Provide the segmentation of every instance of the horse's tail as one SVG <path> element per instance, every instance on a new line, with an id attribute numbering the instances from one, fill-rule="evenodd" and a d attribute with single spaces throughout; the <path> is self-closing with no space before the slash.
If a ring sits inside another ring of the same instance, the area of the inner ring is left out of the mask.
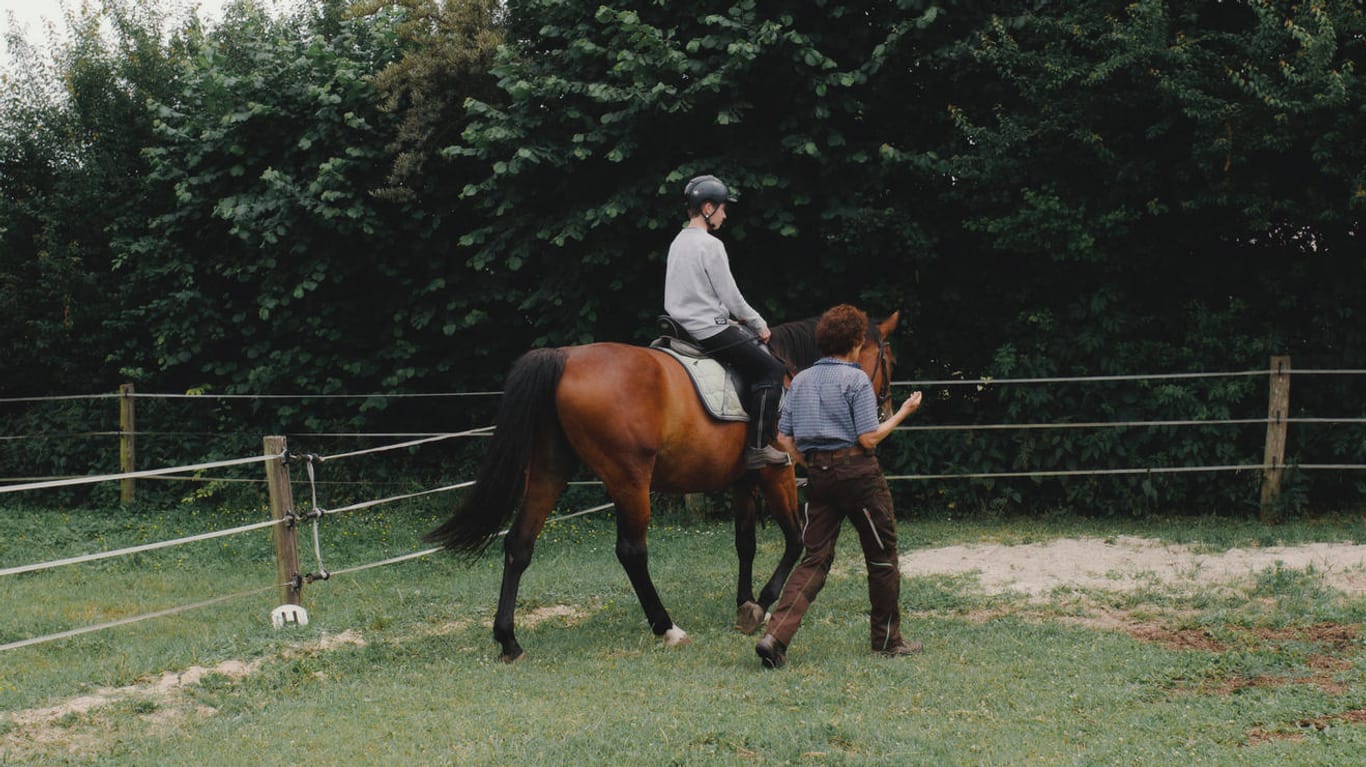
<path id="1" fill-rule="evenodd" d="M 545 348 L 529 351 L 515 362 L 508 376 L 496 418 L 496 429 L 481 463 L 477 479 L 469 494 L 450 519 L 424 536 L 424 540 L 454 551 L 477 555 L 488 547 L 512 518 L 525 493 L 525 479 L 533 444 L 539 429 L 554 424 L 554 393 L 565 368 L 566 354 L 562 349 Z"/>

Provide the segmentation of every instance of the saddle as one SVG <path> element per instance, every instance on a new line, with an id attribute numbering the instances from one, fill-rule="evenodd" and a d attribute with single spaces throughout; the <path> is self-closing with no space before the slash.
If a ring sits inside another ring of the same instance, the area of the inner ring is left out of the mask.
<path id="1" fill-rule="evenodd" d="M 745 410 L 741 394 L 742 380 L 737 372 L 708 356 L 706 351 L 671 317 L 662 315 L 659 319 L 659 336 L 649 347 L 666 353 L 680 363 L 688 373 L 704 407 L 712 417 L 719 420 L 745 422 L 751 420 Z"/>

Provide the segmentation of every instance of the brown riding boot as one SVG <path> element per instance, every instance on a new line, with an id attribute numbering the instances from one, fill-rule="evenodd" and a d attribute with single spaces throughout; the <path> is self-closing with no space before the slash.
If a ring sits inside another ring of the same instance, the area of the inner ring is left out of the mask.
<path id="1" fill-rule="evenodd" d="M 776 669 L 783 667 L 786 663 L 785 646 L 770 634 L 766 634 L 757 644 L 755 650 L 765 668 Z"/>

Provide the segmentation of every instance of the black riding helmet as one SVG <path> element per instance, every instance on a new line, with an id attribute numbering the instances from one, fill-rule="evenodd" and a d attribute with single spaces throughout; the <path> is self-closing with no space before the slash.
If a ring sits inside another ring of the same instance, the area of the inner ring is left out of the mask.
<path id="1" fill-rule="evenodd" d="M 711 202 L 717 205 L 736 202 L 736 199 L 725 183 L 713 175 L 701 175 L 690 180 L 686 186 L 684 192 L 685 201 L 689 210 L 700 210 L 704 202 Z"/>

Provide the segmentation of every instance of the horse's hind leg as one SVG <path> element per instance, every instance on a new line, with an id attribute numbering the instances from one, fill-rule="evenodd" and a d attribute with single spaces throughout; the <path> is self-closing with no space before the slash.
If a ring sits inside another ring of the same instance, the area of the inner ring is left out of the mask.
<path id="1" fill-rule="evenodd" d="M 802 553 L 803 547 L 797 512 L 798 504 L 793 466 L 778 467 L 771 466 L 760 470 L 760 486 L 769 510 L 784 535 L 784 551 L 774 572 L 759 594 L 758 603 L 766 612 L 780 595 L 785 582 Z"/>
<path id="2" fill-rule="evenodd" d="M 521 577 L 530 563 L 536 541 L 556 500 L 566 486 L 570 468 L 546 452 L 536 451 L 529 468 L 526 493 L 519 512 L 504 541 L 504 569 L 498 604 L 493 626 L 494 639 L 502 646 L 501 660 L 510 663 L 517 660 L 525 653 L 515 637 L 514 616 Z"/>
<path id="3" fill-rule="evenodd" d="M 657 592 L 648 570 L 648 550 L 646 542 L 646 530 L 650 517 L 649 490 L 643 487 L 629 492 L 612 494 L 617 508 L 617 533 L 616 554 L 627 574 L 653 633 L 664 638 L 666 645 L 684 644 L 688 641 L 687 634 L 673 623 Z"/>

